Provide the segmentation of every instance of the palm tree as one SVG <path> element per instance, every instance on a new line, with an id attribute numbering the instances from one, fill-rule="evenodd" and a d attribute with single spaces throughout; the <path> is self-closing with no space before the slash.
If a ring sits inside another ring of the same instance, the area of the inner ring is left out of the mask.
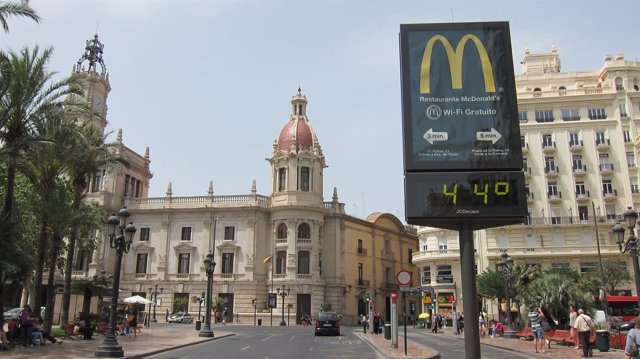
<path id="1" fill-rule="evenodd" d="M 23 0 L 18 3 L 12 2 L 0 2 L 0 24 L 6 33 L 8 33 L 9 29 L 7 21 L 7 17 L 12 16 L 20 16 L 29 18 L 33 20 L 38 23 L 40 21 L 40 17 L 37 14 L 34 9 L 29 6 L 29 0 Z"/>

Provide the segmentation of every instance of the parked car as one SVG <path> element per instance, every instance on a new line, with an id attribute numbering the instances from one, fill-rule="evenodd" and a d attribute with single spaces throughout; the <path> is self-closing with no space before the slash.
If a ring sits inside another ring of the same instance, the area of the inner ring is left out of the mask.
<path id="1" fill-rule="evenodd" d="M 21 311 L 22 313 L 22 308 L 18 307 L 19 308 L 13 308 L 8 310 L 3 313 L 4 320 L 7 321 L 11 319 L 13 319 L 17 320 L 19 318 Z"/>
<path id="2" fill-rule="evenodd" d="M 190 313 L 181 312 L 177 312 L 170 317 L 168 322 L 171 323 L 193 323 L 193 318 Z"/>
<path id="3" fill-rule="evenodd" d="M 315 336 L 322 334 L 330 334 L 340 336 L 340 318 L 336 313 L 332 312 L 322 312 L 318 314 L 315 327 Z"/>

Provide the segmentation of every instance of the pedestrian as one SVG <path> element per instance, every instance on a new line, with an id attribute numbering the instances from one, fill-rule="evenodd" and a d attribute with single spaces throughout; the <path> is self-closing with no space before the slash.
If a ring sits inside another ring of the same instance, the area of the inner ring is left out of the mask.
<path id="1" fill-rule="evenodd" d="M 569 307 L 569 318 L 570 334 L 571 332 L 570 337 L 574 342 L 575 344 L 574 349 L 579 349 L 579 340 L 576 328 L 574 326 L 575 321 L 578 315 L 573 304 L 572 303 Z"/>
<path id="2" fill-rule="evenodd" d="M 363 331 L 365 335 L 367 332 L 368 323 L 368 319 L 366 315 L 364 314 L 362 314 L 361 319 L 361 323 L 363 327 Z"/>
<path id="3" fill-rule="evenodd" d="M 640 315 L 636 320 L 635 327 L 628 332 L 626 340 L 625 351 L 625 359 L 638 359 L 639 357 L 638 352 L 638 348 L 640 348 Z"/>
<path id="4" fill-rule="evenodd" d="M 166 309 L 166 314 L 165 318 L 166 322 L 169 322 L 170 316 L 170 314 L 169 309 Z"/>
<path id="5" fill-rule="evenodd" d="M 574 323 L 574 325 L 577 330 L 581 345 L 583 349 L 583 353 L 582 357 L 592 357 L 592 349 L 589 342 L 590 341 L 591 331 L 595 329 L 594 324 L 592 320 L 588 315 L 584 314 L 583 309 L 578 309 L 578 315 Z"/>
<path id="6" fill-rule="evenodd" d="M 32 334 L 33 330 L 33 326 L 35 319 L 35 315 L 28 304 L 25 304 L 19 318 L 20 322 L 21 340 L 21 345 L 22 349 L 26 348 L 29 343 L 32 348 L 33 347 Z"/>
<path id="7" fill-rule="evenodd" d="M 373 327 L 374 334 L 379 334 L 380 326 L 380 316 L 379 312 L 375 312 L 374 315 L 373 322 L 374 320 Z"/>
<path id="8" fill-rule="evenodd" d="M 535 305 L 531 305 L 529 310 L 528 317 L 533 334 L 533 338 L 534 348 L 536 353 L 541 352 L 539 353 L 544 353 L 544 337 L 541 325 L 540 318 L 541 312 L 540 308 L 536 307 Z M 540 352 L 538 349 L 538 344 L 540 344 Z"/>
<path id="9" fill-rule="evenodd" d="M 440 318 L 440 314 L 439 313 L 435 313 L 433 316 L 432 327 L 432 333 L 438 333 L 438 326 L 440 321 L 439 316 Z"/>
<path id="10" fill-rule="evenodd" d="M 459 312 L 458 312 L 456 317 L 457 323 L 457 333 L 455 334 L 461 334 L 461 333 L 463 330 L 464 323 L 464 319 L 461 313 Z"/>
<path id="11" fill-rule="evenodd" d="M 479 331 L 482 337 L 486 336 L 485 335 L 486 326 L 485 324 L 484 317 L 481 312 L 478 317 L 479 325 Z"/>

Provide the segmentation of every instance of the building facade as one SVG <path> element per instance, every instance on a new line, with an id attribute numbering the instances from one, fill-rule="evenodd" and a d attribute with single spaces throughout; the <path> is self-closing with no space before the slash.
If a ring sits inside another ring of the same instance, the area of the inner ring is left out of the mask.
<path id="1" fill-rule="evenodd" d="M 120 298 L 135 294 L 150 298 L 151 287 L 161 289 L 155 308 L 161 313 L 183 309 L 195 314 L 201 309 L 198 300 L 206 290 L 207 282 L 204 265 L 205 256 L 212 251 L 216 264 L 213 276 L 213 296 L 222 298 L 228 309 L 228 319 L 253 324 L 255 310 L 264 323 L 278 323 L 282 314 L 292 324 L 300 321 L 303 314 L 315 316 L 321 309 L 340 313 L 344 324 L 356 324 L 360 315 L 367 313 L 366 296 L 373 299 L 372 308 L 389 316 L 389 294 L 399 289 L 395 283 L 395 275 L 401 268 L 413 272 L 417 282 L 419 272 L 410 260 L 419 247 L 416 229 L 403 225 L 393 214 L 374 213 L 364 220 L 346 214 L 335 187 L 330 201 L 324 201 L 323 172 L 327 166 L 319 141 L 308 117 L 306 97 L 299 88 L 291 100 L 291 113 L 274 142 L 268 159 L 272 178 L 269 195 L 258 194 L 255 179 L 245 195 L 216 195 L 211 181 L 206 194 L 187 197 L 173 197 L 170 182 L 164 197 L 148 198 L 148 190 L 151 179 L 149 149 L 142 156 L 125 146 L 119 129 L 114 151 L 130 163 L 129 167 L 117 164 L 99 170 L 92 179 L 88 200 L 98 202 L 112 214 L 126 204 L 131 220 L 137 228 L 130 252 L 123 257 Z M 109 78 L 102 60 L 102 47 L 97 37 L 87 43 L 86 53 L 74 69 L 74 75 L 81 78 L 85 87 L 85 101 L 104 117 L 96 121 L 92 124 L 104 132 L 107 122 L 107 100 L 110 89 Z M 78 250 L 74 279 L 90 278 L 102 271 L 112 273 L 115 256 L 103 227 L 92 234 L 97 240 L 97 248 L 92 251 Z M 268 293 L 280 293 L 284 291 L 288 296 L 278 296 L 277 309 L 268 309 Z M 187 298 L 187 305 L 179 307 L 175 304 L 178 298 Z M 86 70 L 82 65 L 86 60 L 90 64 Z"/>
<path id="2" fill-rule="evenodd" d="M 631 269 L 631 256 L 620 254 L 611 228 L 628 207 L 640 210 L 639 170 L 637 160 L 640 147 L 640 62 L 625 60 L 623 55 L 605 56 L 603 65 L 599 70 L 580 72 L 562 72 L 559 53 L 554 47 L 550 53 L 533 54 L 526 50 L 521 66 L 521 75 L 516 76 L 516 83 L 528 209 L 526 224 L 500 227 L 475 232 L 475 240 L 477 272 L 494 267 L 505 250 L 518 263 L 536 264 L 542 268 L 570 267 L 582 273 L 596 269 L 600 254 L 603 259 L 616 259 L 625 261 Z M 421 283 L 430 291 L 450 293 L 453 282 L 454 299 L 460 298 L 461 290 L 454 285 L 461 282 L 457 232 L 423 227 L 419 232 L 421 251 L 414 256 L 414 261 L 421 269 Z M 497 316 L 498 305 L 480 300 L 479 305 Z M 620 291 L 636 295 L 632 282 Z"/>

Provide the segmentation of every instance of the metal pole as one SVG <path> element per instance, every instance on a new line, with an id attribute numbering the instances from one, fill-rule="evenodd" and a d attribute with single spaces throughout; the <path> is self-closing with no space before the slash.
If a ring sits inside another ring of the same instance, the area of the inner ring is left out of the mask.
<path id="1" fill-rule="evenodd" d="M 403 292 L 403 312 L 404 332 L 404 353 L 406 357 L 407 355 L 407 327 L 406 320 L 407 322 L 406 307 L 406 292 Z"/>
<path id="2" fill-rule="evenodd" d="M 158 291 L 157 292 L 158 286 L 158 284 L 156 284 L 155 287 L 152 297 L 153 303 L 153 321 L 154 323 L 157 322 L 156 315 L 156 307 Z"/>
<path id="3" fill-rule="evenodd" d="M 629 252 L 632 258 L 634 273 L 635 278 L 636 294 L 638 298 L 638 304 L 640 308 L 640 269 L 638 261 L 638 252 L 637 243 L 638 239 L 634 234 L 633 229 L 631 229 L 631 236 L 629 240 L 629 248 L 630 246 Z"/>
<path id="4" fill-rule="evenodd" d="M 600 275 L 601 283 L 603 294 L 602 302 L 606 320 L 608 318 L 607 297 L 605 282 L 604 271 L 601 253 L 598 230 L 597 221 L 594 202 L 592 200 L 592 206 L 594 217 L 594 223 L 596 238 L 597 249 L 600 269 Z"/>
<path id="5" fill-rule="evenodd" d="M 280 294 L 282 298 L 282 318 L 280 324 L 280 326 L 286 326 L 286 323 L 284 319 L 284 305 L 286 293 L 285 292 L 285 286 L 284 283 L 282 287 L 282 291 Z"/>
<path id="6" fill-rule="evenodd" d="M 465 314 L 465 326 L 464 330 L 465 344 L 465 359 L 474 359 L 481 358 L 481 354 L 479 330 L 478 309 L 476 301 L 477 295 L 473 236 L 473 232 L 468 222 L 462 222 L 459 226 L 459 241 L 462 284 L 463 306 L 463 311 Z"/>
<path id="7" fill-rule="evenodd" d="M 103 343 L 96 349 L 95 356 L 98 357 L 124 357 L 124 351 L 117 341 L 115 333 L 117 313 L 117 307 L 119 291 L 122 255 L 123 255 L 122 251 L 116 249 L 116 258 L 114 266 L 114 277 L 111 301 L 109 324 Z"/>

